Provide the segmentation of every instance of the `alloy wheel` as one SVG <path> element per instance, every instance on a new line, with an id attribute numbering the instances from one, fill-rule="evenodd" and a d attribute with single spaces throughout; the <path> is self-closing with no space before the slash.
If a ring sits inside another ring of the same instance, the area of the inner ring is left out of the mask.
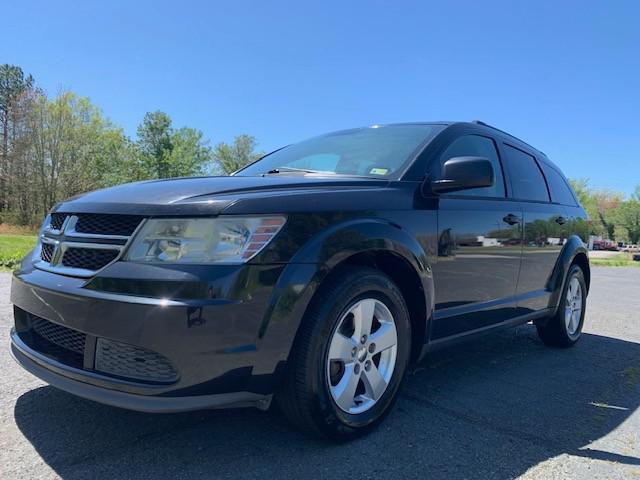
<path id="1" fill-rule="evenodd" d="M 581 285 L 577 277 L 573 276 L 570 281 L 567 290 L 565 302 L 565 323 L 568 335 L 574 337 L 577 333 L 580 325 L 582 310 L 582 298 L 583 294 Z"/>
<path id="2" fill-rule="evenodd" d="M 341 410 L 351 414 L 358 414 L 366 411 L 373 407 L 385 392 L 394 372 L 396 362 L 398 338 L 394 319 L 390 311 L 384 303 L 374 298 L 365 298 L 353 304 L 341 318 L 331 338 L 328 353 L 326 373 L 329 390 L 334 401 Z"/>

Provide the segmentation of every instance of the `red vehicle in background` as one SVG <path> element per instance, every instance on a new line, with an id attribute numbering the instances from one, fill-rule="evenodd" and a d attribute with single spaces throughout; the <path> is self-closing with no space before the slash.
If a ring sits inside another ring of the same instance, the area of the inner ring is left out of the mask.
<path id="1" fill-rule="evenodd" d="M 593 250 L 599 250 L 618 251 L 619 249 L 617 243 L 611 240 L 594 240 L 593 245 Z"/>

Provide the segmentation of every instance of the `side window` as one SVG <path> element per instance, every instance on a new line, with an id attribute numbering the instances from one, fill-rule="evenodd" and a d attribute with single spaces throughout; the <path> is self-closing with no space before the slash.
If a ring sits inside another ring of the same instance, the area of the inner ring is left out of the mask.
<path id="1" fill-rule="evenodd" d="M 465 135 L 458 138 L 451 143 L 441 155 L 439 164 L 440 168 L 444 162 L 454 157 L 465 156 L 473 156 L 484 157 L 490 160 L 493 166 L 494 174 L 494 182 L 492 186 L 472 189 L 456 192 L 456 195 L 463 195 L 505 198 L 505 192 L 503 175 L 501 165 L 495 145 L 492 139 L 477 135 Z"/>
<path id="2" fill-rule="evenodd" d="M 576 201 L 566 181 L 561 174 L 552 167 L 544 164 L 541 165 L 550 190 L 552 201 L 560 204 L 574 206 L 576 205 Z"/>
<path id="3" fill-rule="evenodd" d="M 513 191 L 513 198 L 524 200 L 549 201 L 549 197 L 547 187 L 542 173 L 534 157 L 518 149 L 504 143 L 507 164 Z"/>

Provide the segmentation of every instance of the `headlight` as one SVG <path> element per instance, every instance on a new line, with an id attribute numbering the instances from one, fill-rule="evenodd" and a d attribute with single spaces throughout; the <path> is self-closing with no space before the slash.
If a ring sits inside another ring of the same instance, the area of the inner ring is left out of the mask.
<path id="1" fill-rule="evenodd" d="M 280 230 L 286 221 L 285 217 L 275 216 L 247 217 L 229 217 L 212 218 L 191 218 L 149 219 L 135 237 L 126 254 L 124 259 L 130 261 L 203 264 L 201 263 L 244 263 L 253 257 L 267 245 Z"/>

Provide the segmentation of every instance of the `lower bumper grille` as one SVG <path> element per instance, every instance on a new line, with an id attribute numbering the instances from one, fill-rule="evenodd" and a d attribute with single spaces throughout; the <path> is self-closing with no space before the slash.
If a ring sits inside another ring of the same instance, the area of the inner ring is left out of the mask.
<path id="1" fill-rule="evenodd" d="M 60 347 L 74 352 L 80 354 L 84 354 L 84 350 L 86 341 L 86 335 L 80 332 L 45 320 L 39 317 L 32 317 L 32 329 L 35 334 L 52 343 Z"/>
<path id="2" fill-rule="evenodd" d="M 30 330 L 20 333 L 21 339 L 32 349 L 54 359 L 59 362 L 75 368 L 82 368 L 84 361 L 84 351 L 86 343 L 86 335 L 81 332 L 49 322 L 39 317 L 30 316 L 31 326 Z"/>
<path id="3" fill-rule="evenodd" d="M 148 381 L 152 380 L 158 382 L 171 383 L 177 380 L 178 373 L 165 357 L 155 352 L 128 344 L 99 338 L 96 345 L 95 367 L 96 371 L 122 377 Z"/>
<path id="4" fill-rule="evenodd" d="M 76 330 L 54 323 L 21 310 L 16 307 L 15 312 L 17 332 L 23 342 L 32 349 L 59 362 L 72 367 L 132 381 L 148 383 L 163 384 L 174 383 L 178 378 L 178 372 L 167 358 L 156 352 L 136 346 L 103 338 L 97 338 Z M 85 362 L 85 352 L 94 350 L 95 346 L 95 358 Z"/>

